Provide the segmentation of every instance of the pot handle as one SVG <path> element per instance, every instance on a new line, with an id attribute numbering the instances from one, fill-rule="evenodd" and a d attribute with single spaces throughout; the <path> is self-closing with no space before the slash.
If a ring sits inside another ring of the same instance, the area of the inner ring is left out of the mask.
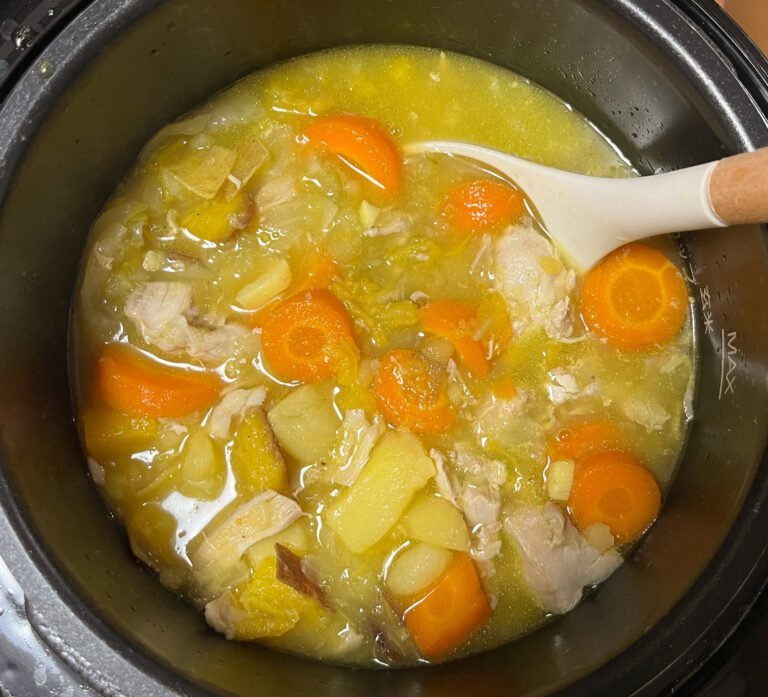
<path id="1" fill-rule="evenodd" d="M 754 151 L 740 154 L 726 158 L 717 163 L 710 176 L 709 195 L 711 206 L 719 218 L 729 225 L 768 222 L 768 146 Z"/>

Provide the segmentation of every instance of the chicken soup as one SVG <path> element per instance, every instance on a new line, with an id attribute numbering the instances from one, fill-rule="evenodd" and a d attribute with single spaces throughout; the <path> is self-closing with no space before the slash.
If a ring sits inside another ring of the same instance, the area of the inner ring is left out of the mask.
<path id="1" fill-rule="evenodd" d="M 79 420 L 93 480 L 126 530 L 133 551 L 169 587 L 199 608 L 210 626 L 230 640 L 256 641 L 301 655 L 357 666 L 405 666 L 453 659 L 505 643 L 570 609 L 622 564 L 624 554 L 653 523 L 681 452 L 690 411 L 694 355 L 687 289 L 667 247 L 633 244 L 618 250 L 586 274 L 578 272 L 548 239 L 531 201 L 510 181 L 467 160 L 433 154 L 403 155 L 408 143 L 435 138 L 476 142 L 563 169 L 604 176 L 632 176 L 631 169 L 612 145 L 580 115 L 547 92 L 512 72 L 463 56 L 413 47 L 359 47 L 307 56 L 257 72 L 155 135 L 94 224 L 75 307 L 73 357 L 78 383 Z"/>

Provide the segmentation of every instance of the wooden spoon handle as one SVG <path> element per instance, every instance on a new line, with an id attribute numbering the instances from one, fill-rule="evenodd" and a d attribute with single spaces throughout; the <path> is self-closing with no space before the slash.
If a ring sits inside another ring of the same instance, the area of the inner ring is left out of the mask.
<path id="1" fill-rule="evenodd" d="M 727 225 L 768 222 L 768 146 L 758 150 L 740 154 L 721 160 L 712 171 L 709 186 L 709 198 L 714 211 Z"/>

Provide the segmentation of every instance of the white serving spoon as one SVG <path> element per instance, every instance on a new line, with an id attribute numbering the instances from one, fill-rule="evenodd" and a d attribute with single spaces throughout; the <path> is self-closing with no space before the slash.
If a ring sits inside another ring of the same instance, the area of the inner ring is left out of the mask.
<path id="1" fill-rule="evenodd" d="M 491 167 L 509 178 L 522 189 L 534 204 L 549 235 L 578 266 L 589 269 L 608 253 L 629 242 L 661 234 L 768 221 L 768 147 L 673 172 L 649 176 L 618 179 L 585 176 L 541 165 L 486 147 L 455 141 L 424 141 L 406 147 L 406 154 L 434 152 L 471 159 Z"/>

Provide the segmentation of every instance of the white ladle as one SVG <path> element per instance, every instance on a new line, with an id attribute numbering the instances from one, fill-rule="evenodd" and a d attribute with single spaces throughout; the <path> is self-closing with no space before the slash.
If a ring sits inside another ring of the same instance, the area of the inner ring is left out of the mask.
<path id="1" fill-rule="evenodd" d="M 768 221 L 768 147 L 717 161 L 659 175 L 618 179 L 584 176 L 541 165 L 486 147 L 456 141 L 424 141 L 407 146 L 406 153 L 435 152 L 472 159 L 490 166 L 515 182 L 533 202 L 549 235 L 576 264 L 588 269 L 613 250 L 629 242 L 661 234 Z"/>

